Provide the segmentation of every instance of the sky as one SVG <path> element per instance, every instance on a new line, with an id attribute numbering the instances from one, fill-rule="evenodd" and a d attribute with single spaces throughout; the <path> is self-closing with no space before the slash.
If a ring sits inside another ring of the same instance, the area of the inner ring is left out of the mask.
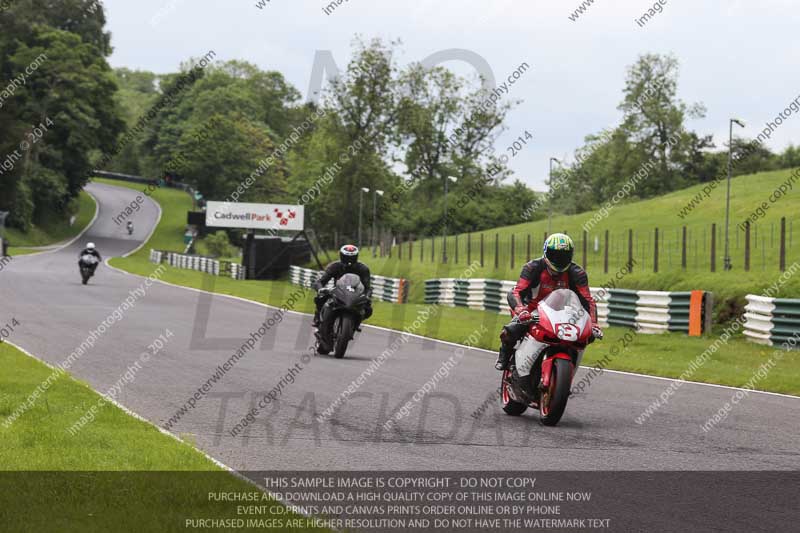
<path id="1" fill-rule="evenodd" d="M 508 114 L 507 131 L 495 143 L 499 154 L 527 131 L 535 138 L 508 162 L 516 177 L 537 190 L 544 190 L 550 156 L 569 161 L 586 136 L 617 125 L 622 117 L 616 106 L 621 102 L 626 69 L 645 53 L 673 54 L 680 63 L 678 96 L 688 103 L 703 103 L 707 110 L 705 118 L 688 121 L 687 127 L 701 134 L 713 134 L 718 148 L 727 142 L 729 118 L 737 117 L 747 124 L 740 134 L 752 138 L 800 95 L 799 40 L 800 6 L 796 0 L 660 0 L 660 12 L 642 25 L 636 21 L 658 2 L 646 0 L 595 0 L 577 17 L 573 16 L 583 0 L 403 0 L 226 0 L 104 0 L 114 50 L 111 65 L 164 73 L 177 71 L 181 63 L 214 49 L 219 60 L 240 59 L 283 74 L 307 99 L 316 55 L 328 51 L 341 69 L 349 62 L 354 35 L 402 41 L 400 65 L 422 60 L 440 51 L 450 58 L 453 50 L 464 50 L 485 62 L 500 84 L 524 62 L 531 66 L 509 90 L 508 97 L 525 100 Z M 794 115 L 777 128 L 765 145 L 776 152 L 800 141 L 800 116 Z M 471 78 L 476 70 L 467 61 L 451 60 L 441 64 Z M 326 14 L 323 7 L 342 1 Z"/>

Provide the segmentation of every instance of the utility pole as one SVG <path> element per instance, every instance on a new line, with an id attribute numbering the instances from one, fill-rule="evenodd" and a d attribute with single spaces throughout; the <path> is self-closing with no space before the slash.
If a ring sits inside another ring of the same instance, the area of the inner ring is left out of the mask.
<path id="1" fill-rule="evenodd" d="M 729 225 L 730 215 L 730 203 L 731 189 L 732 169 L 733 163 L 732 159 L 733 129 L 733 124 L 735 123 L 744 129 L 745 124 L 739 120 L 734 118 L 730 119 L 729 128 L 729 146 L 728 169 L 727 185 L 726 204 L 725 237 L 724 270 L 728 271 L 732 269 L 732 263 L 730 255 Z"/>
<path id="2" fill-rule="evenodd" d="M 362 229 L 363 207 L 363 193 L 370 193 L 370 188 L 361 187 L 359 194 L 359 211 L 358 234 L 358 247 L 362 247 Z"/>
<path id="3" fill-rule="evenodd" d="M 448 211 L 448 185 L 450 181 L 455 183 L 459 180 L 457 178 L 452 176 L 447 176 L 444 181 L 444 213 L 443 236 L 443 263 L 447 263 L 448 260 L 447 255 L 447 233 Z"/>
<path id="4" fill-rule="evenodd" d="M 560 160 L 554 157 L 551 157 L 549 162 L 550 168 L 549 172 L 548 211 L 548 230 L 547 228 L 548 237 L 551 233 L 552 227 L 552 213 L 553 191 L 553 162 L 561 164 Z"/>
<path id="5" fill-rule="evenodd" d="M 377 256 L 376 255 L 377 241 L 376 239 L 377 235 L 376 231 L 377 213 L 377 199 L 378 195 L 382 196 L 385 192 L 380 190 L 375 190 L 373 198 L 373 212 L 372 235 L 373 257 Z"/>

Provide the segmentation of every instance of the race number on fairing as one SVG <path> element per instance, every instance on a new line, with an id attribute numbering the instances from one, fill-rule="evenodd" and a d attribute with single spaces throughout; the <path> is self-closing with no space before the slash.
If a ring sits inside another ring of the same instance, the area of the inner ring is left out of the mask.
<path id="1" fill-rule="evenodd" d="M 569 323 L 562 323 L 556 325 L 556 333 L 559 339 L 566 341 L 574 342 L 578 340 L 578 336 L 579 332 L 578 328 L 574 325 Z"/>

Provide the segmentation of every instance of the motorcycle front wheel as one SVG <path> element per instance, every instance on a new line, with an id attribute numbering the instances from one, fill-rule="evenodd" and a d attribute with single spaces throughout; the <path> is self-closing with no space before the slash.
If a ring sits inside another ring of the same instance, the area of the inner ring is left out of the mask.
<path id="1" fill-rule="evenodd" d="M 570 362 L 564 359 L 555 359 L 552 366 L 549 387 L 546 391 L 542 391 L 540 405 L 540 419 L 542 424 L 546 426 L 556 426 L 565 412 L 570 389 L 572 373 Z"/>
<path id="2" fill-rule="evenodd" d="M 339 359 L 343 358 L 346 352 L 349 341 L 353 338 L 354 325 L 353 318 L 346 314 L 338 316 L 334 329 L 336 336 L 334 350 L 334 356 Z"/>

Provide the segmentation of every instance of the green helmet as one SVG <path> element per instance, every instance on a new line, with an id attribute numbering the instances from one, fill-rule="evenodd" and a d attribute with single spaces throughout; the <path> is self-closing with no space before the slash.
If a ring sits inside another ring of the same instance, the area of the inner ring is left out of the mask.
<path id="1" fill-rule="evenodd" d="M 548 267 L 557 272 L 565 272 L 569 267 L 572 262 L 575 247 L 572 239 L 568 235 L 560 233 L 556 233 L 551 235 L 545 240 L 543 250 L 543 257 Z"/>

